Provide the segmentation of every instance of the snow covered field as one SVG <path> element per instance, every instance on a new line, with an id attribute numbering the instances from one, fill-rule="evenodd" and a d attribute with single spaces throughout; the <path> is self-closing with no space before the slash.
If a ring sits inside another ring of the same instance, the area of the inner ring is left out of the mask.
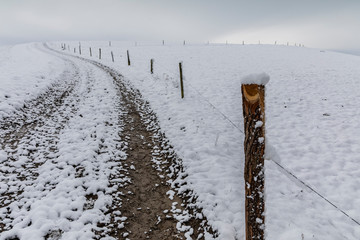
<path id="1" fill-rule="evenodd" d="M 258 45 L 188 45 L 174 44 L 170 45 L 114 42 L 109 46 L 108 42 L 81 42 L 82 57 L 96 60 L 115 69 L 138 89 L 157 115 L 161 126 L 183 162 L 186 178 L 177 180 L 187 182 L 186 187 L 193 190 L 198 197 L 197 203 L 210 223 L 220 234 L 219 239 L 244 239 L 243 127 L 240 79 L 248 74 L 266 72 L 271 78 L 266 87 L 266 119 L 267 147 L 266 176 L 266 232 L 268 240 L 309 239 L 337 240 L 341 239 L 358 240 L 360 236 L 360 206 L 360 136 L 360 109 L 357 105 L 360 101 L 360 57 L 297 47 Z M 50 57 L 41 50 L 41 43 L 1 48 L 0 105 L 0 118 L 22 106 L 24 101 L 33 98 L 51 84 L 67 65 L 59 59 Z M 273 162 L 279 163 L 339 208 L 335 208 Z M 179 61 L 183 62 L 185 98 L 180 98 L 178 66 Z M 67 42 L 71 49 L 63 52 L 79 56 L 78 42 Z M 111 104 L 110 98 L 105 96 L 102 105 L 96 107 L 104 112 Z M 97 94 L 108 94 L 95 86 L 96 92 L 88 98 L 98 98 Z M 154 74 L 150 74 L 150 58 L 155 59 Z M 61 52 L 60 43 L 50 43 L 50 47 Z M 131 67 L 127 66 L 126 49 L 130 51 Z M 102 47 L 102 60 L 98 59 L 98 50 Z M 78 129 L 75 119 L 68 124 L 74 124 L 73 129 Z M 91 46 L 93 57 L 88 55 Z M 110 57 L 113 50 L 115 62 Z M 339 209 L 349 215 L 353 220 L 342 213 Z M 2 154 L 0 161 L 7 160 Z M 35 61 L 36 65 L 26 64 Z"/>

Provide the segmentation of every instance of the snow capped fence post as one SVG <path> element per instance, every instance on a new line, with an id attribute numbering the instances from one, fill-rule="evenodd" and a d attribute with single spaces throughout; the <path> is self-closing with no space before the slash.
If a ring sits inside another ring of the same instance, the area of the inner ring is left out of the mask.
<path id="1" fill-rule="evenodd" d="M 180 82 L 181 94 L 181 98 L 184 98 L 184 94 L 183 79 L 182 66 L 182 62 L 179 62 L 179 66 L 180 78 Z"/>
<path id="2" fill-rule="evenodd" d="M 154 59 L 151 59 L 150 62 L 150 71 L 152 75 L 153 73 L 153 67 Z"/>
<path id="3" fill-rule="evenodd" d="M 264 174 L 265 131 L 265 85 L 269 80 L 269 76 L 264 73 L 262 74 L 245 76 L 242 80 L 242 94 L 243 106 L 244 128 L 245 137 L 244 141 L 245 163 L 244 171 L 245 189 L 245 206 L 246 240 L 264 240 L 265 220 L 264 211 L 265 207 L 264 194 L 264 187 L 265 183 Z"/>
<path id="4" fill-rule="evenodd" d="M 128 66 L 130 66 L 131 65 L 129 53 L 129 50 L 127 50 L 127 54 Z"/>

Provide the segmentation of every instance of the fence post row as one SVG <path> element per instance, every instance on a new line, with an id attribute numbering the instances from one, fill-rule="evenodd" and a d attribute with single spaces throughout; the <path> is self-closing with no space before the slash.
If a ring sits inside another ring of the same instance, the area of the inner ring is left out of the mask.
<path id="1" fill-rule="evenodd" d="M 181 94 L 181 98 L 184 98 L 184 94 L 183 79 L 182 66 L 182 62 L 179 62 L 179 66 L 180 78 L 180 82 Z"/>
<path id="2" fill-rule="evenodd" d="M 265 89 L 265 85 L 251 84 L 242 84 L 243 115 L 244 117 L 244 129 L 245 137 L 244 141 L 245 163 L 244 171 L 245 189 L 245 202 L 246 240 L 264 240 L 265 220 L 264 211 L 265 207 L 264 196 L 264 162 L 265 140 L 265 107 L 264 103 Z"/>

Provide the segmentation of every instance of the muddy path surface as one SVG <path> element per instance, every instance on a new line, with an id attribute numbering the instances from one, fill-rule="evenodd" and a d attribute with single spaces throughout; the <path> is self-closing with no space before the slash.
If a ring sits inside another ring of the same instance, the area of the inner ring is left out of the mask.
<path id="1" fill-rule="evenodd" d="M 144 101 L 139 91 L 135 89 L 116 71 L 97 62 L 63 55 L 49 49 L 45 46 L 42 50 L 60 57 L 68 62 L 68 67 L 54 85 L 37 98 L 30 101 L 14 115 L 0 122 L 1 149 L 8 155 L 7 161 L 0 162 L 1 183 L 0 188 L 0 239 L 191 239 L 209 239 L 216 236 L 199 209 L 193 208 L 196 198 L 192 192 L 177 194 L 177 185 L 171 184 L 178 176 L 183 174 L 181 160 L 177 157 L 165 135 L 161 130 L 155 114 L 151 110 L 148 102 Z"/>

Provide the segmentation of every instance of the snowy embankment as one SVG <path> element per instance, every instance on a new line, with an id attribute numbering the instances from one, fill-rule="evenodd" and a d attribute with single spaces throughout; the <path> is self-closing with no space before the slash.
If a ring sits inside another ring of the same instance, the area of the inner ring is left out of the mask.
<path id="1" fill-rule="evenodd" d="M 244 76 L 253 73 L 265 72 L 271 76 L 271 82 L 267 85 L 266 102 L 266 125 L 269 161 L 266 162 L 266 227 L 267 239 L 360 239 L 360 226 L 292 177 L 273 162 L 279 163 L 313 188 L 355 220 L 360 221 L 359 183 L 360 167 L 360 125 L 359 120 L 360 110 L 359 57 L 311 49 L 282 46 L 250 45 L 204 45 L 168 46 L 113 42 L 111 47 L 107 42 L 82 42 L 82 57 L 95 59 L 114 68 L 121 73 L 141 91 L 159 117 L 161 126 L 183 160 L 183 164 L 188 175 L 185 180 L 198 197 L 198 201 L 209 221 L 219 232 L 222 239 L 243 238 L 244 232 L 243 135 L 242 131 L 243 125 L 240 89 L 240 79 Z M 183 62 L 185 81 L 185 98 L 180 100 L 178 65 L 179 61 Z M 150 74 L 150 58 L 155 59 L 154 74 Z M 71 55 L 75 47 L 78 53 L 78 43 L 69 42 Z M 131 67 L 127 67 L 126 50 L 130 51 Z M 102 47 L 102 59 L 98 60 L 98 50 Z M 60 43 L 51 45 L 56 49 L 60 49 Z M 89 47 L 92 47 L 93 56 L 89 57 Z M 115 62 L 111 60 L 111 51 L 113 51 Z"/>
<path id="2" fill-rule="evenodd" d="M 266 111 L 267 151 L 269 160 L 266 164 L 266 226 L 267 240 L 310 239 L 336 240 L 341 239 L 360 240 L 360 226 L 281 169 L 273 161 L 279 163 L 354 219 L 360 221 L 359 179 L 360 173 L 360 127 L 359 118 L 360 86 L 358 82 L 360 74 L 360 57 L 309 49 L 281 46 L 249 45 L 244 46 L 230 45 L 193 46 L 189 45 L 155 46 L 115 42 L 109 47 L 107 42 L 83 42 L 81 57 L 96 60 L 117 70 L 141 92 L 158 116 L 161 127 L 182 159 L 186 175 L 186 186 L 198 196 L 198 203 L 209 222 L 220 233 L 220 239 L 244 239 L 243 127 L 240 78 L 253 73 L 266 72 L 272 78 L 266 89 Z M 63 62 L 36 50 L 34 55 L 34 48 L 23 45 L 10 48 L 2 48 L 1 66 L 0 104 L 2 117 L 22 105 L 24 100 L 32 98 L 49 86 L 65 67 Z M 178 64 L 183 60 L 185 99 L 180 99 Z M 106 111 L 110 105 L 111 94 L 94 109 L 83 109 L 89 111 Z M 80 139 L 69 132 L 69 141 L 64 141 L 64 151 L 72 144 L 82 145 Z M 87 131 L 73 119 L 68 130 Z M 65 52 L 78 56 L 78 42 L 68 43 L 72 51 Z M 96 101 L 97 95 L 106 93 L 94 86 L 95 90 L 88 99 Z M 154 74 L 150 74 L 150 58 L 155 59 Z M 130 49 L 131 67 L 127 66 L 126 49 Z M 102 47 L 102 60 L 98 59 L 98 47 Z M 60 43 L 53 43 L 52 48 L 60 51 Z M 110 51 L 114 53 L 115 63 L 112 62 Z M 93 57 L 88 55 L 91 46 Z M 70 229 L 76 230 L 74 226 L 68 225 Z"/>

